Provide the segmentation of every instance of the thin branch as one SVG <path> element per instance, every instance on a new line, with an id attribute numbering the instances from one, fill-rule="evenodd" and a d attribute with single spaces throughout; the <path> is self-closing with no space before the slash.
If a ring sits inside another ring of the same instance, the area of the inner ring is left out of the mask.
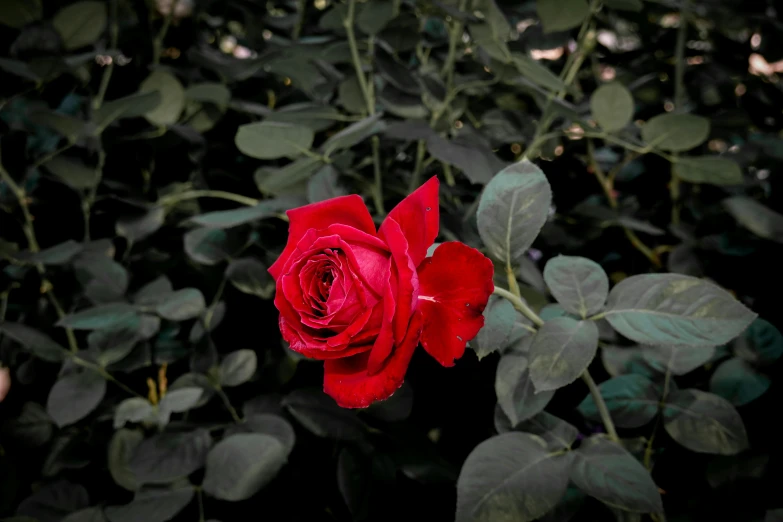
<path id="1" fill-rule="evenodd" d="M 261 202 L 257 199 L 225 191 L 211 190 L 194 190 L 166 196 L 158 200 L 159 205 L 167 206 L 174 205 L 180 202 L 192 199 L 205 198 L 213 198 L 229 200 L 248 206 L 254 206 Z"/>
<path id="2" fill-rule="evenodd" d="M 598 411 L 608 435 L 612 441 L 619 443 L 620 440 L 613 422 L 609 413 L 608 409 L 599 389 L 588 370 L 584 370 L 586 371 L 582 374 L 582 378 L 587 385 L 591 395 L 597 407 Z"/>
<path id="3" fill-rule="evenodd" d="M 544 322 L 527 304 L 522 298 L 507 290 L 496 286 L 494 289 L 494 293 L 510 301 L 515 308 L 526 317 L 532 321 L 535 325 L 539 327 L 543 326 Z"/>

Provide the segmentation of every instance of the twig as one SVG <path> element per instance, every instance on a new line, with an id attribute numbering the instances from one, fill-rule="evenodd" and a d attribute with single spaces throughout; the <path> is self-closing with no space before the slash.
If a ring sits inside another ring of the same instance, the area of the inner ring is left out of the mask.
<path id="1" fill-rule="evenodd" d="M 231 403 L 228 397 L 222 388 L 218 387 L 217 386 L 216 391 L 221 398 L 226 408 L 229 412 L 233 419 L 235 423 L 242 423 L 243 420 Z"/>
<path id="2" fill-rule="evenodd" d="M 159 65 L 162 51 L 162 46 L 166 35 L 174 17 L 175 12 L 179 2 L 179 0 L 173 0 L 170 6 L 170 9 L 166 16 L 159 32 L 153 41 L 153 63 L 155 66 Z"/>
<path id="3" fill-rule="evenodd" d="M 614 424 L 609 413 L 608 409 L 599 389 L 588 370 L 584 370 L 586 371 L 582 374 L 582 378 L 587 385 L 591 395 L 597 407 L 598 411 L 608 435 L 612 441 L 619 443 L 620 441 Z"/>
<path id="4" fill-rule="evenodd" d="M 92 103 L 93 110 L 98 110 L 102 104 L 113 72 L 115 61 L 113 57 L 111 61 L 105 68 L 101 81 L 98 92 Z M 110 28 L 110 48 L 116 49 L 118 44 L 118 31 L 117 4 L 118 0 L 110 0 L 110 17 L 111 21 Z"/>
<path id="5" fill-rule="evenodd" d="M 526 317 L 532 321 L 535 325 L 539 327 L 543 326 L 544 322 L 527 304 L 522 298 L 507 290 L 496 286 L 494 289 L 494 293 L 510 301 L 515 308 Z"/>
<path id="6" fill-rule="evenodd" d="M 254 206 L 258 204 L 260 200 L 225 191 L 211 190 L 193 190 L 167 196 L 158 200 L 158 205 L 168 206 L 173 205 L 186 200 L 202 198 L 213 198 L 230 200 L 248 206 Z"/>

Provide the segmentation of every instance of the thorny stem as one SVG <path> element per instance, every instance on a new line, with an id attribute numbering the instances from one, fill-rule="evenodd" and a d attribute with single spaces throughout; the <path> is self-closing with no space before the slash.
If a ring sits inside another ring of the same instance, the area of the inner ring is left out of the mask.
<path id="1" fill-rule="evenodd" d="M 602 188 L 611 208 L 615 210 L 618 208 L 618 202 L 613 190 L 613 182 L 616 171 L 607 176 L 596 160 L 593 142 L 588 138 L 587 142 L 588 156 L 589 162 L 595 176 Z M 661 268 L 661 262 L 659 256 L 642 241 L 635 232 L 626 226 L 622 225 L 625 235 L 633 246 L 638 250 L 657 268 Z M 618 167 L 622 168 L 623 163 Z"/>
<path id="2" fill-rule="evenodd" d="M 620 440 L 613 422 L 609 413 L 608 409 L 599 389 L 588 370 L 585 370 L 581 377 L 587 385 L 591 395 L 597 407 L 598 411 L 608 435 L 613 442 L 618 443 L 621 441 Z"/>
<path id="3" fill-rule="evenodd" d="M 527 304 L 522 298 L 507 290 L 496 286 L 494 289 L 494 293 L 510 301 L 515 308 L 526 317 L 532 321 L 535 325 L 539 327 L 543 326 L 544 322 Z"/>
<path id="4" fill-rule="evenodd" d="M 28 198 L 23 188 L 18 185 L 2 165 L 2 160 L 0 156 L 0 179 L 6 183 L 15 196 L 20 206 L 24 218 L 23 231 L 27 240 L 30 251 L 34 253 L 40 251 L 40 248 L 35 233 L 33 223 L 34 219 L 29 209 Z M 46 278 L 44 266 L 38 262 L 35 266 L 41 278 L 41 291 L 46 294 L 55 311 L 59 318 L 65 317 L 65 313 L 54 293 L 52 283 Z M 78 352 L 78 345 L 73 330 L 66 327 L 66 334 L 71 352 Z"/>

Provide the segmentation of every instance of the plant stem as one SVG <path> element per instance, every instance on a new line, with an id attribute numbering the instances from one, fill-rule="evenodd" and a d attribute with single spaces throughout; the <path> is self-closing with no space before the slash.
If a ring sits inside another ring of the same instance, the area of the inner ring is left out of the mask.
<path id="1" fill-rule="evenodd" d="M 373 198 L 377 213 L 381 216 L 385 215 L 382 186 L 382 174 L 380 162 L 380 153 L 379 149 L 380 145 L 378 136 L 372 136 L 371 140 L 373 161 L 374 173 Z"/>
<path id="2" fill-rule="evenodd" d="M 449 32 L 449 45 L 447 57 L 440 72 L 440 76 L 446 80 L 448 85 L 453 85 L 454 68 L 456 60 L 457 47 L 464 31 L 464 26 L 462 20 L 455 20 Z M 461 12 L 465 11 L 467 6 L 467 0 L 459 0 L 458 10 Z"/>
<path id="3" fill-rule="evenodd" d="M 584 370 L 586 371 L 582 374 L 582 378 L 587 385 L 591 395 L 597 407 L 598 411 L 608 435 L 612 441 L 619 443 L 620 441 L 616 429 L 609 413 L 608 409 L 599 389 L 588 370 Z"/>
<path id="4" fill-rule="evenodd" d="M 162 52 L 162 48 L 165 37 L 172 22 L 174 14 L 180 0 L 173 0 L 169 11 L 166 16 L 159 32 L 153 41 L 153 65 L 155 66 L 159 65 Z"/>
<path id="5" fill-rule="evenodd" d="M 103 74 L 97 95 L 92 102 L 92 106 L 93 110 L 98 110 L 102 104 L 113 72 L 115 60 L 113 59 L 106 67 Z M 110 49 L 116 49 L 118 44 L 118 31 L 117 4 L 118 0 L 111 0 L 109 4 L 110 10 L 109 16 L 111 21 L 110 26 Z"/>
<path id="6" fill-rule="evenodd" d="M 665 373 L 663 390 L 662 393 L 658 408 L 658 413 L 654 427 L 646 446 L 643 461 L 646 468 L 650 470 L 652 466 L 653 443 L 657 432 L 660 426 L 663 413 L 663 409 L 665 406 L 669 391 L 672 373 L 670 369 L 671 359 L 667 364 L 667 369 Z"/>
<path id="7" fill-rule="evenodd" d="M 527 304 L 522 298 L 500 287 L 495 286 L 494 293 L 510 301 L 515 308 L 526 317 L 532 321 L 536 326 L 540 327 L 545 323 Z"/>
<path id="8" fill-rule="evenodd" d="M 242 423 L 243 420 L 231 403 L 228 397 L 222 388 L 216 386 L 216 391 L 221 398 L 226 408 L 229 412 L 233 419 L 235 423 Z"/>
<path id="9" fill-rule="evenodd" d="M 291 39 L 295 41 L 299 39 L 303 26 L 304 20 L 307 4 L 307 0 L 297 0 L 297 16 L 295 24 L 292 31 Z"/>
<path id="10" fill-rule="evenodd" d="M 158 200 L 158 205 L 168 206 L 176 204 L 180 202 L 192 199 L 205 198 L 205 197 L 229 200 L 248 206 L 254 206 L 258 204 L 260 200 L 229 192 L 214 190 L 192 190 L 164 197 Z"/>

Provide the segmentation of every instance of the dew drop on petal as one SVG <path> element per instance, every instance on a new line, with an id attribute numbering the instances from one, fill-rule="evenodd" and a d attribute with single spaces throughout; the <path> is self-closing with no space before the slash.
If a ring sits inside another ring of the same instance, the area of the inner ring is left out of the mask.
<path id="1" fill-rule="evenodd" d="M 458 335 L 456 336 L 459 341 L 463 341 L 463 338 L 460 336 Z"/>
<path id="2" fill-rule="evenodd" d="M 465 306 L 468 307 L 470 306 L 470 303 L 465 303 Z"/>

